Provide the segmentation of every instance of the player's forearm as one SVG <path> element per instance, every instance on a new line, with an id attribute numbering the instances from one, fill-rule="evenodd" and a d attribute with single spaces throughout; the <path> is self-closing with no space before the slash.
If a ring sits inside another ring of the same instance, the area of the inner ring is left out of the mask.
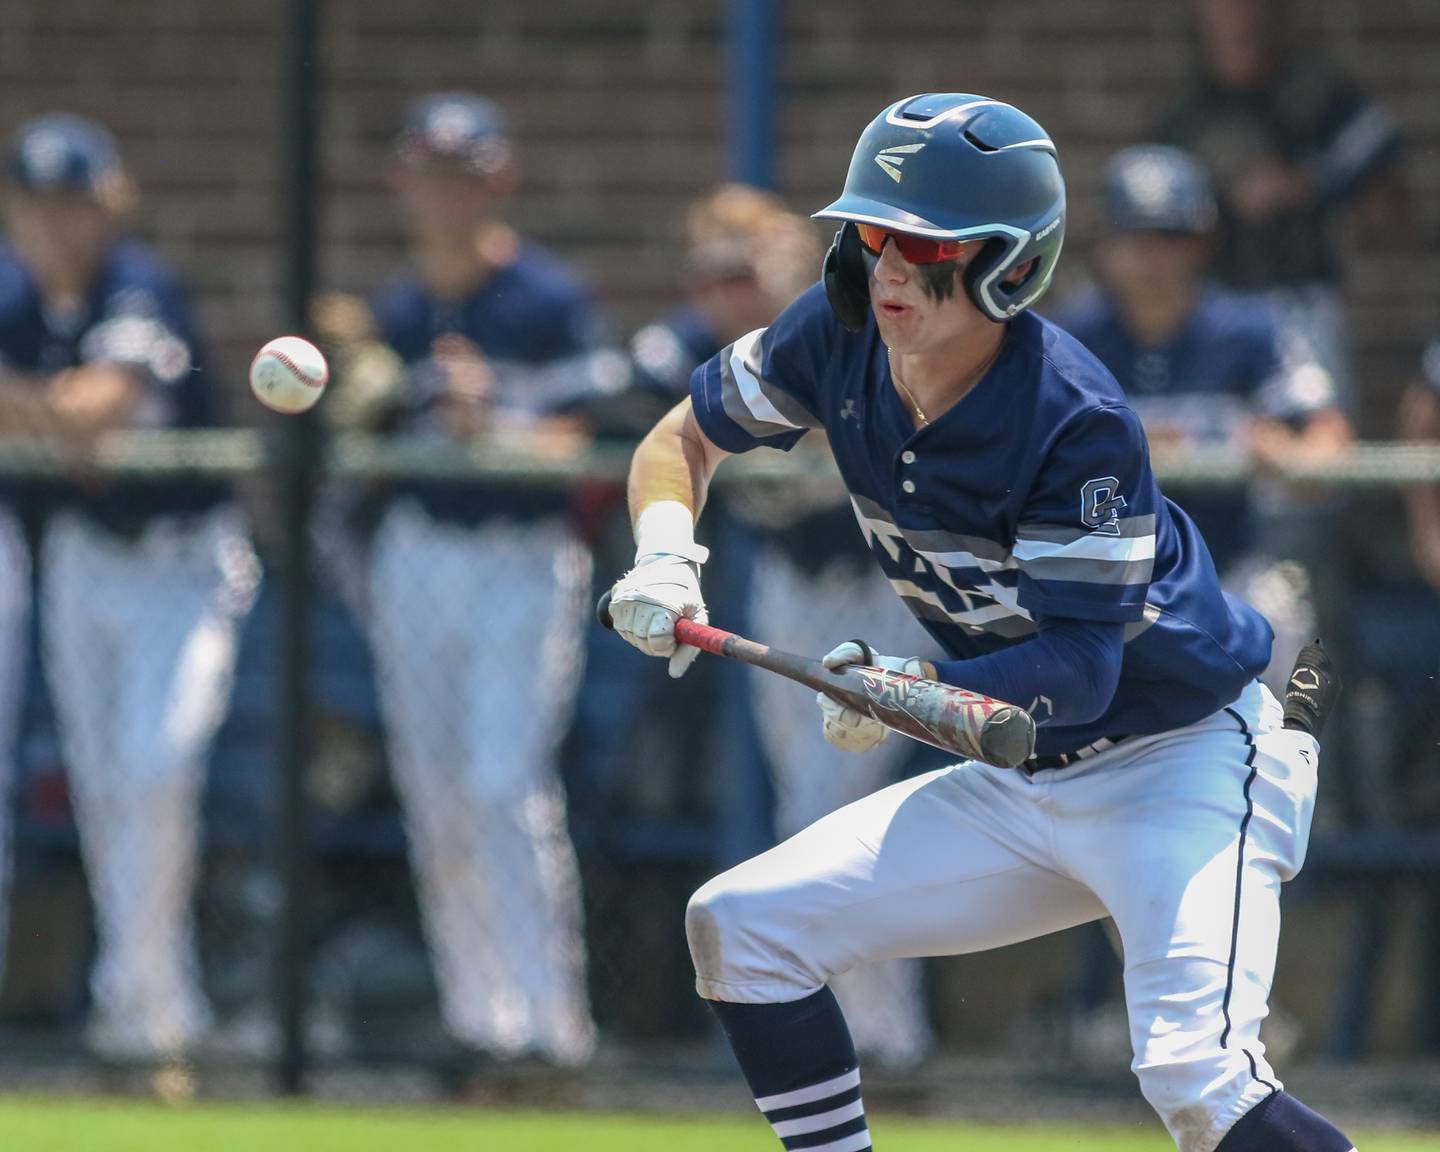
<path id="1" fill-rule="evenodd" d="M 1031 709 L 1037 722 L 1063 727 L 1084 724 L 1100 716 L 1111 702 L 1119 680 L 1123 655 L 1123 624 L 1068 620 L 1043 625 L 1039 635 L 1018 645 L 982 657 L 936 663 L 937 677 L 943 681 Z"/>
<path id="2" fill-rule="evenodd" d="M 628 493 L 632 523 L 638 528 L 645 509 L 660 504 L 679 504 L 689 511 L 693 523 L 703 507 L 710 480 L 725 454 L 706 438 L 694 418 L 687 399 L 661 419 L 636 449 L 629 472 Z"/>

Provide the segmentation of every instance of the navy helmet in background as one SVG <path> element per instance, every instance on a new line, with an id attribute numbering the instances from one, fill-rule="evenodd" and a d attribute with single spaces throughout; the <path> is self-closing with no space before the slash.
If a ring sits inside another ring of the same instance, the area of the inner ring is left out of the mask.
<path id="1" fill-rule="evenodd" d="M 1218 211 L 1213 184 L 1204 166 L 1188 152 L 1169 145 L 1145 144 L 1125 148 L 1112 157 L 1105 168 L 1103 199 L 1106 223 L 1114 231 L 1151 231 L 1197 234 L 1208 233 L 1217 225 Z"/>
<path id="2" fill-rule="evenodd" d="M 68 113 L 50 113 L 27 121 L 13 134 L 8 152 L 6 170 L 11 186 L 30 192 L 69 191 L 100 194 L 123 177 L 118 145 L 111 133 L 96 121 Z"/>
<path id="3" fill-rule="evenodd" d="M 450 167 L 481 177 L 494 176 L 508 167 L 514 158 L 509 129 L 503 113 L 494 102 L 468 92 L 440 92 L 423 97 L 411 107 L 396 144 L 396 154 L 401 162 L 419 167 Z"/>

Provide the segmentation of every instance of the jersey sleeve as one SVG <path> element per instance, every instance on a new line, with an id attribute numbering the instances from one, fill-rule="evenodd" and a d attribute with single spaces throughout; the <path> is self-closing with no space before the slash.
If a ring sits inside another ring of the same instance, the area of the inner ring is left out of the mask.
<path id="1" fill-rule="evenodd" d="M 1302 423 L 1311 415 L 1339 404 L 1340 399 L 1333 377 L 1321 363 L 1303 334 L 1279 322 L 1266 311 L 1257 314 L 1261 320 L 1253 335 L 1249 377 L 1254 383 L 1253 400 L 1256 414 L 1272 420 Z"/>
<path id="2" fill-rule="evenodd" d="M 1322 195 L 1331 200 L 1344 200 L 1361 190 L 1366 183 L 1389 165 L 1400 150 L 1401 140 L 1395 121 L 1383 107 L 1371 101 L 1352 85 L 1343 81 L 1335 85 L 1324 122 L 1332 126 L 1320 142 L 1316 161 Z"/>
<path id="3" fill-rule="evenodd" d="M 695 415 L 706 435 L 722 450 L 738 454 L 763 445 L 788 450 L 810 429 L 821 427 L 821 385 L 837 327 L 822 292 L 817 286 L 803 294 L 768 327 L 743 336 L 698 367 L 691 376 L 691 398 Z"/>
<path id="4" fill-rule="evenodd" d="M 147 384 L 148 394 L 137 412 L 134 423 L 143 427 L 189 426 L 210 423 L 212 414 L 200 371 L 200 357 L 187 305 L 178 283 L 150 269 L 123 278 L 105 297 L 98 316 L 78 342 L 78 359 L 85 364 L 114 363 L 137 371 Z"/>
<path id="5" fill-rule="evenodd" d="M 557 413 L 576 412 L 598 397 L 613 395 L 623 388 L 628 378 L 628 366 L 623 354 L 612 345 L 607 325 L 591 297 L 577 286 L 563 296 L 554 312 L 554 344 L 546 348 L 547 358 L 534 369 L 533 378 L 524 382 L 524 390 L 541 412 Z"/>
<path id="6" fill-rule="evenodd" d="M 1023 508 L 1012 553 L 1019 570 L 1018 603 L 1033 616 L 1116 622 L 1141 620 L 1154 564 L 1157 518 L 1164 504 L 1149 462 L 1148 449 L 1138 417 L 1127 407 L 1116 405 L 1083 412 L 1068 423 L 1051 446 Z"/>
<path id="7" fill-rule="evenodd" d="M 83 363 L 115 363 L 138 369 L 163 388 L 181 384 L 190 371 L 195 354 L 188 315 L 178 292 L 173 286 L 157 289 L 127 289 L 111 293 L 98 320 L 80 340 L 79 355 Z"/>

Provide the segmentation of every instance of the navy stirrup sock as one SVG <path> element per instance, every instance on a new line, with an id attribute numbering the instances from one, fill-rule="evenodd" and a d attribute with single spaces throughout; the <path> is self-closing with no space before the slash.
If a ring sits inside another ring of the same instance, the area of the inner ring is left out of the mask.
<path id="1" fill-rule="evenodd" d="M 860 1079 L 855 1050 L 843 1014 L 828 986 L 799 1001 L 770 1004 L 743 1004 L 707 1001 L 719 1021 L 759 1107 L 787 1150 L 810 1152 L 867 1152 L 871 1147 L 860 1091 Z"/>
<path id="2" fill-rule="evenodd" d="M 1218 1146 L 1216 1152 L 1355 1152 L 1354 1145 L 1335 1126 L 1294 1097 L 1278 1091 L 1262 1101 L 1236 1123 Z"/>

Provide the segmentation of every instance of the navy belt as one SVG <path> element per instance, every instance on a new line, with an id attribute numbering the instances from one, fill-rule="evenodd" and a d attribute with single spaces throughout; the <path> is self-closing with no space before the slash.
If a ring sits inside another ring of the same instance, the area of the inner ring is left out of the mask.
<path id="1" fill-rule="evenodd" d="M 1130 737 L 1127 736 L 1103 737 L 1071 752 L 1042 756 L 1033 756 L 1018 767 L 1027 775 L 1040 771 L 1067 767 L 1112 748 Z"/>

